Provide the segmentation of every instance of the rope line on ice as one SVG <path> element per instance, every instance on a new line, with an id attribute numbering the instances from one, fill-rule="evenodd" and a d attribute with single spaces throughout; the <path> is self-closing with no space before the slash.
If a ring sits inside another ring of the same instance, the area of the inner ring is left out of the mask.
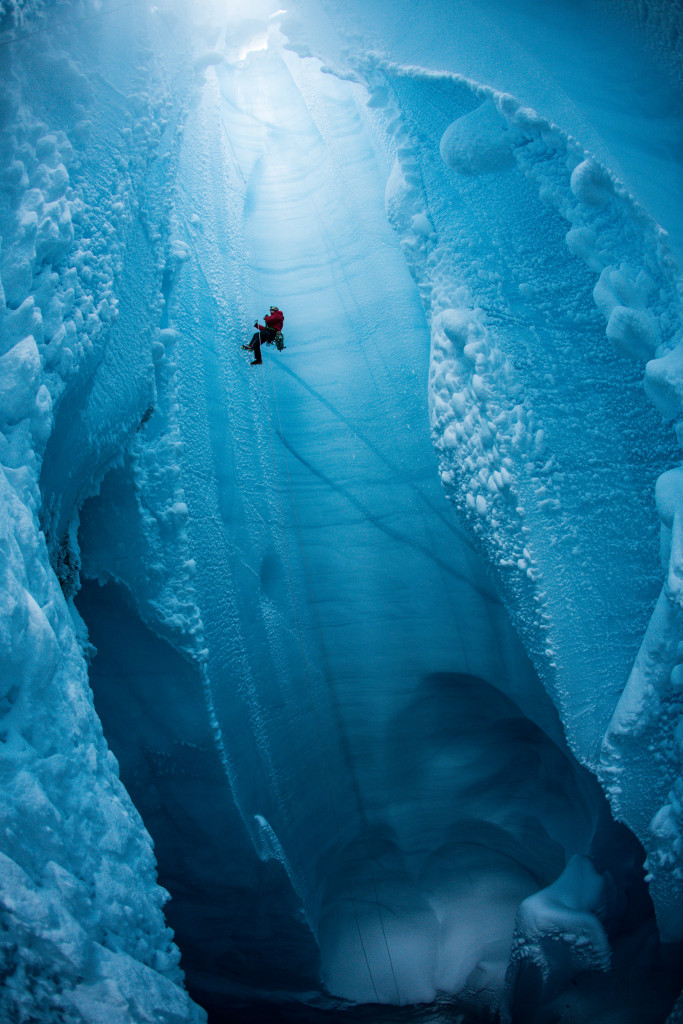
<path id="1" fill-rule="evenodd" d="M 269 447 L 276 490 L 287 572 L 290 596 L 294 613 L 297 634 L 315 728 L 316 737 L 321 762 L 324 767 L 325 782 L 333 818 L 338 836 L 341 836 L 341 828 L 324 752 L 317 706 L 314 699 L 308 662 L 304 646 L 298 607 L 294 590 L 280 489 L 273 444 L 271 435 L 271 443 Z M 351 890 L 349 896 L 361 947 L 371 985 L 378 1003 L 380 1002 L 360 924 L 356 901 Z M 266 384 L 264 380 L 263 392 L 269 421 L 271 417 Z M 277 399 L 274 391 L 275 402 L 277 410 Z M 272 370 L 270 374 L 272 384 Z M 279 408 L 277 414 L 279 420 Z"/>
<path id="2" fill-rule="evenodd" d="M 324 765 L 332 810 L 338 834 L 341 837 L 341 830 L 330 784 L 326 761 L 317 722 L 317 715 L 300 628 L 291 574 L 278 477 L 276 469 L 272 443 L 271 451 L 285 548 L 286 552 L 290 591 L 294 605 L 300 644 L 305 666 L 309 695 L 316 721 L 317 736 L 320 747 L 321 759 Z M 330 687 L 332 674 L 319 616 L 316 600 L 303 544 L 300 523 L 296 506 L 285 445 L 284 455 L 289 495 L 294 515 L 301 557 L 325 666 L 325 677 Z M 368 854 L 366 845 L 366 858 L 370 873 L 377 912 L 393 980 L 399 1003 L 401 998 L 377 889 L 377 884 L 371 858 Z M 351 891 L 350 896 L 359 937 L 372 986 L 379 1003 L 379 998 L 369 963 L 358 916 L 356 902 Z M 272 387 L 278 425 L 279 437 L 283 436 L 275 379 L 269 359 L 267 359 L 268 373 Z M 367 821 L 363 810 L 358 787 L 352 779 L 362 830 L 363 840 L 367 844 Z M 266 390 L 264 387 L 269 423 L 270 411 Z"/>
<path id="3" fill-rule="evenodd" d="M 227 140 L 240 176 L 246 188 L 247 188 L 247 183 L 240 164 L 224 119 L 221 113 L 220 118 L 225 134 Z M 258 270 L 256 270 L 257 278 L 258 276 Z M 261 291 L 260 286 L 258 291 Z"/>

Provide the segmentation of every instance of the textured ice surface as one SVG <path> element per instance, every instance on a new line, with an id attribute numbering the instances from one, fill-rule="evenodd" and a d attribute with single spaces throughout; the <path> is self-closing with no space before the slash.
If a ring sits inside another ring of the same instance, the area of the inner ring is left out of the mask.
<path id="1" fill-rule="evenodd" d="M 683 397 L 679 274 L 671 252 L 681 251 L 680 98 L 621 32 L 611 5 L 424 3 L 301 3 L 287 14 L 261 4 L 193 6 L 163 1 L 151 9 L 19 2 L 2 7 L 0 455 L 2 593 L 1 762 L 4 792 L 1 885 L 5 982 L 0 1005 L 8 1019 L 181 1022 L 204 1018 L 187 997 L 154 869 L 174 896 L 167 910 L 193 996 L 218 1011 L 257 998 L 317 1005 L 331 995 L 361 1002 L 412 1003 L 449 995 L 475 1013 L 661 1023 L 681 986 L 675 953 L 659 944 L 636 839 L 611 819 L 596 773 L 617 814 L 643 842 L 662 937 L 681 938 L 680 654 L 683 533 L 675 424 Z M 285 309 L 286 349 L 252 368 L 240 347 L 270 302 Z M 647 35 L 663 67 L 677 48 L 669 20 L 652 4 Z"/>

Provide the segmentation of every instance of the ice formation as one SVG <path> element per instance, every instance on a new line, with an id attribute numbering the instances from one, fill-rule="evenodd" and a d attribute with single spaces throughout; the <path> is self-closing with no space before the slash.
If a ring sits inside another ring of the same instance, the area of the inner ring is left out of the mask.
<path id="1" fill-rule="evenodd" d="M 539 4 L 480 0 L 373 3 L 221 4 L 7 1 L 0 6 L 0 314 L 1 762 L 3 785 L 0 885 L 3 1020 L 84 1021 L 318 1020 L 362 1003 L 440 1005 L 469 1019 L 664 1024 L 683 985 L 682 748 L 683 473 L 678 452 L 683 385 L 680 47 L 669 5 L 561 3 L 541 17 Z M 271 301 L 284 309 L 287 348 L 253 369 L 240 348 Z"/>

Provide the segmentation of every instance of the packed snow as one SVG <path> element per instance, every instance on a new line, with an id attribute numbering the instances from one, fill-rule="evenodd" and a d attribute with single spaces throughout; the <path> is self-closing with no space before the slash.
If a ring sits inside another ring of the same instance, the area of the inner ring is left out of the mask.
<path id="1" fill-rule="evenodd" d="M 382 2 L 213 3 L 9 0 L 0 6 L 0 323 L 1 764 L 3 787 L 0 890 L 3 1020 L 101 1022 L 354 1018 L 388 1022 L 396 1004 L 410 1018 L 658 1024 L 683 1020 L 683 820 L 681 696 L 683 692 L 683 475 L 679 454 L 683 385 L 680 41 L 672 5 L 522 1 Z M 285 350 L 265 345 L 262 367 L 241 349 L 271 303 L 285 311 Z"/>

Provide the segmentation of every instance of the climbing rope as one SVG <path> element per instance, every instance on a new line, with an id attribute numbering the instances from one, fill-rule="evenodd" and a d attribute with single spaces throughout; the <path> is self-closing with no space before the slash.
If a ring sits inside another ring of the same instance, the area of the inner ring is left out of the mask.
<path id="1" fill-rule="evenodd" d="M 285 463 L 290 501 L 293 510 L 306 581 L 308 589 L 326 669 L 325 675 L 331 688 L 332 674 L 317 606 L 305 553 L 300 521 L 298 516 L 289 466 L 285 448 Z M 390 949 L 377 889 L 376 879 L 372 864 L 372 859 L 369 855 L 366 847 L 366 857 L 370 872 L 377 911 L 384 942 L 399 1003 L 401 999 L 392 957 Z M 364 840 L 367 844 L 367 825 L 357 784 L 354 779 L 353 787 L 363 830 Z M 268 360 L 269 374 L 272 386 L 278 424 L 279 438 L 283 437 L 282 425 L 280 415 L 274 376 Z M 278 492 L 278 502 L 281 506 L 277 474 L 275 471 L 276 485 Z M 375 993 L 377 994 L 368 962 L 368 969 Z M 365 951 L 358 920 L 356 916 L 359 932 L 359 937 Z M 282 518 L 283 535 L 284 533 L 284 518 Z M 290 587 L 291 585 L 291 571 L 290 573 Z M 354 902 L 354 914 L 356 910 Z"/>
<path id="2" fill-rule="evenodd" d="M 222 114 L 219 114 L 220 120 L 224 130 L 226 138 L 230 147 L 238 171 L 246 189 L 247 183 L 243 173 L 229 133 Z"/>
<path id="3" fill-rule="evenodd" d="M 293 580 L 281 494 L 274 449 L 271 436 L 270 452 L 273 474 L 276 486 L 277 499 L 291 602 L 293 607 L 296 629 L 315 729 L 317 743 L 321 761 L 323 765 L 326 787 L 337 834 L 341 839 L 341 825 L 330 779 L 328 765 L 322 738 L 319 716 L 313 693 L 311 677 L 306 653 Z M 349 895 L 359 939 L 368 974 L 376 1000 L 380 1002 L 360 924 L 356 901 L 351 890 Z M 263 391 L 269 422 L 271 418 L 267 389 L 264 382 Z M 276 393 L 273 391 L 276 407 L 279 422 Z M 272 384 L 273 380 L 272 369 L 269 374 Z M 289 471 L 287 466 L 287 473 L 289 478 Z"/>

